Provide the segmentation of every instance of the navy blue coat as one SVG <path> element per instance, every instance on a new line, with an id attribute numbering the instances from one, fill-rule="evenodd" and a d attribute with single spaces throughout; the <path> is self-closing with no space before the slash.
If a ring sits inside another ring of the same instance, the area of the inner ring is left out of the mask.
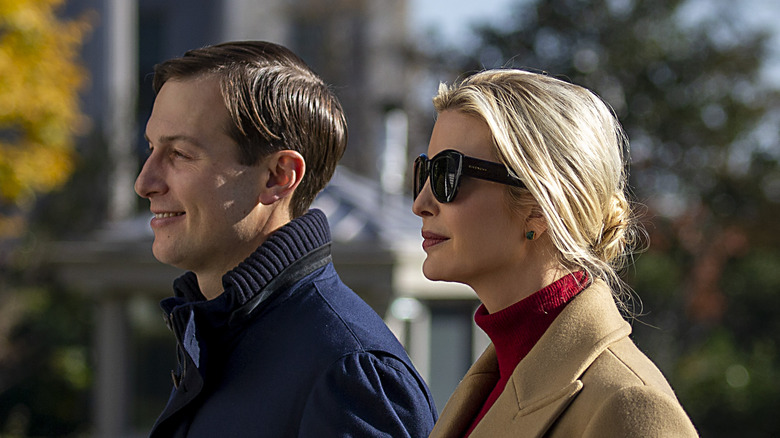
<path id="1" fill-rule="evenodd" d="M 179 368 L 174 374 L 174 389 L 167 405 L 151 432 L 150 437 L 427 437 L 436 419 L 436 410 L 429 390 L 409 360 L 404 350 L 379 316 L 363 301 L 341 282 L 330 261 L 328 225 L 323 213 L 313 210 L 274 233 L 253 255 L 223 278 L 225 293 L 208 302 L 200 294 L 194 274 L 188 273 L 175 282 L 175 296 L 161 302 L 168 322 L 178 341 Z"/>

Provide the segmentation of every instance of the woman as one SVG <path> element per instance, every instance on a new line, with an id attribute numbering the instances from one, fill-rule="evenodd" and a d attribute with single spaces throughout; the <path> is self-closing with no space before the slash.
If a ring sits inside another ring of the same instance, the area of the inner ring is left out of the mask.
<path id="1" fill-rule="evenodd" d="M 630 326 L 623 319 L 616 305 L 627 292 L 617 273 L 627 261 L 640 232 L 632 216 L 626 194 L 627 177 L 624 153 L 628 145 L 621 127 L 608 107 L 590 91 L 545 75 L 516 70 L 494 70 L 478 73 L 451 87 L 442 84 L 433 102 L 438 114 L 427 152 L 415 161 L 414 213 L 422 218 L 423 249 L 428 253 L 422 269 L 428 279 L 460 282 L 471 286 L 482 303 L 474 319 L 493 341 L 456 388 L 433 431 L 431 437 L 574 437 L 698 436 L 694 428 L 659 369 L 629 340 Z"/>

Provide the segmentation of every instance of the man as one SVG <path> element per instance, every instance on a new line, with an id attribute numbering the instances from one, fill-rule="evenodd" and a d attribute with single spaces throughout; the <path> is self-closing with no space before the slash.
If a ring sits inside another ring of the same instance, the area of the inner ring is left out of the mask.
<path id="1" fill-rule="evenodd" d="M 325 84 L 295 55 L 284 47 L 266 42 L 230 42 L 195 50 L 156 66 L 153 84 L 157 95 L 146 130 L 150 153 L 134 185 L 137 194 L 150 200 L 154 237 L 153 252 L 157 260 L 189 271 L 174 282 L 174 296 L 160 303 L 178 343 L 178 368 L 173 374 L 174 388 L 167 405 L 152 429 L 151 437 L 244 437 L 427 436 L 437 416 L 430 392 L 401 347 L 378 315 L 342 283 L 329 260 L 330 233 L 324 213 L 307 208 L 331 177 L 347 143 L 346 123 L 340 104 Z"/>

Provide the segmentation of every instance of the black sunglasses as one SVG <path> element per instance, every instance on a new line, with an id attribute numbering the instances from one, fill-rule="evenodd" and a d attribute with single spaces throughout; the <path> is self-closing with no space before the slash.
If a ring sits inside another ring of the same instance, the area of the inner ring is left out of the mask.
<path id="1" fill-rule="evenodd" d="M 414 166 L 414 200 L 418 196 L 430 176 L 432 193 L 437 200 L 442 203 L 449 203 L 455 199 L 462 176 L 466 176 L 518 187 L 525 187 L 524 183 L 518 178 L 510 173 L 508 169 L 502 164 L 466 156 L 456 150 L 444 150 L 430 159 L 424 154 L 415 159 Z"/>

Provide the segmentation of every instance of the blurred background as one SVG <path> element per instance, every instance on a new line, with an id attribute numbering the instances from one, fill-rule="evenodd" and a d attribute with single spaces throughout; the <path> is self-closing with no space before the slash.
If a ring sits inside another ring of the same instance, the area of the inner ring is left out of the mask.
<path id="1" fill-rule="evenodd" d="M 428 282 L 421 275 L 420 221 L 411 213 L 409 173 L 412 158 L 425 151 L 435 115 L 430 102 L 438 85 L 483 68 L 507 66 L 543 70 L 594 90 L 613 106 L 631 138 L 633 192 L 643 208 L 651 246 L 624 275 L 641 300 L 635 300 L 634 340 L 662 368 L 703 437 L 780 437 L 780 220 L 780 3 L 771 0 L 486 0 L 479 2 L 462 0 L 0 0 L 0 437 L 144 437 L 167 400 L 175 358 L 173 338 L 163 324 L 157 302 L 171 293 L 171 282 L 180 272 L 156 262 L 152 256 L 148 206 L 131 188 L 147 147 L 141 136 L 153 102 L 151 75 L 154 64 L 199 46 L 233 39 L 266 39 L 291 47 L 333 86 L 347 113 L 351 139 L 340 169 L 314 205 L 327 213 L 334 235 L 334 260 L 344 280 L 385 317 L 430 385 L 440 410 L 459 380 L 488 341 L 471 319 L 478 302 L 468 288 Z"/>

